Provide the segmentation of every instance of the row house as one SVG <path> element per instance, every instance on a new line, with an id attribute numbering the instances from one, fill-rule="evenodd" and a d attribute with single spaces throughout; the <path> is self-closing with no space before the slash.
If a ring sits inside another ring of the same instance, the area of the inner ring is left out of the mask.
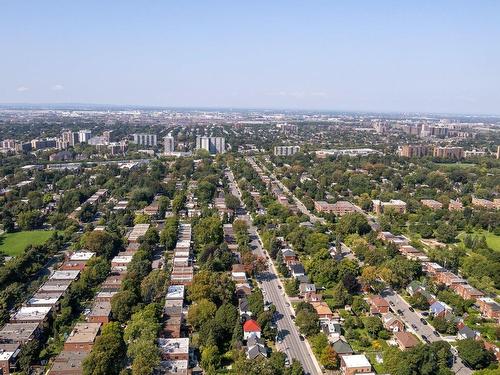
<path id="1" fill-rule="evenodd" d="M 464 207 L 463 206 L 462 202 L 460 200 L 456 199 L 457 200 L 450 200 L 448 207 L 448 210 L 451 211 L 462 211 Z"/>
<path id="2" fill-rule="evenodd" d="M 422 205 L 427 207 L 433 210 L 438 210 L 443 208 L 443 204 L 441 202 L 431 199 L 423 199 L 420 201 Z"/>
<path id="3" fill-rule="evenodd" d="M 101 329 L 101 323 L 92 323 L 86 322 L 84 323 L 77 323 L 66 340 L 64 344 L 64 350 L 67 351 L 86 352 L 90 352 Z"/>
<path id="4" fill-rule="evenodd" d="M 437 283 L 443 284 L 449 287 L 452 287 L 453 285 L 462 284 L 467 284 L 467 281 L 453 273 L 448 271 L 443 271 L 445 272 L 439 272 L 434 275 L 433 278 Z"/>
<path id="5" fill-rule="evenodd" d="M 373 207 L 373 211 L 378 215 L 382 214 L 385 210 L 389 209 L 401 214 L 402 214 L 406 213 L 406 209 L 407 205 L 404 201 L 400 200 L 391 199 L 390 201 L 386 202 L 385 202 L 378 200 L 372 200 Z"/>
<path id="6" fill-rule="evenodd" d="M 500 322 L 500 304 L 491 298 L 487 297 L 482 297 L 477 299 L 477 305 L 478 305 L 483 316 L 489 319 L 492 319 L 498 321 L 496 322 Z"/>
<path id="7" fill-rule="evenodd" d="M 464 284 L 456 284 L 451 286 L 452 289 L 459 295 L 464 299 L 469 300 L 476 300 L 484 296 L 484 293 L 483 293 L 477 289 L 466 283 Z"/>
<path id="8" fill-rule="evenodd" d="M 175 266 L 172 268 L 171 277 L 171 284 L 190 286 L 193 280 L 194 271 L 192 266 Z"/>
<path id="9" fill-rule="evenodd" d="M 495 209 L 499 207 L 499 205 L 492 201 L 485 199 L 478 198 L 473 196 L 472 198 L 472 202 L 471 202 L 474 207 L 486 209 L 491 210 Z"/>
<path id="10" fill-rule="evenodd" d="M 0 343 L 0 373 L 3 375 L 8 375 L 17 372 L 17 364 L 20 352 L 20 343 Z"/>

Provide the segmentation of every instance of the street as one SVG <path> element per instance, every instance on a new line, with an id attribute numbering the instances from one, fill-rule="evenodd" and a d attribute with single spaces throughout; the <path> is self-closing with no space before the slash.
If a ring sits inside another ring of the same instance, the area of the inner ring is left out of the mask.
<path id="1" fill-rule="evenodd" d="M 439 334 L 434 334 L 434 328 L 428 323 L 426 326 L 420 319 L 423 317 L 416 312 L 409 310 L 409 304 L 397 293 L 390 289 L 385 289 L 380 295 L 389 302 L 394 313 L 400 317 L 405 324 L 408 331 L 413 333 L 423 341 L 424 336 L 431 342 L 439 341 L 443 340 Z M 473 371 L 466 367 L 458 356 L 454 355 L 454 362 L 452 368 L 453 372 L 462 375 L 468 375 L 473 373 Z M 398 314 L 397 310 L 401 310 L 402 314 Z"/>
<path id="2" fill-rule="evenodd" d="M 266 251 L 262 248 L 262 241 L 256 228 L 253 224 L 249 215 L 244 210 L 240 210 L 238 214 L 238 219 L 244 220 L 248 225 L 251 240 L 250 244 L 256 255 L 268 258 L 268 270 L 259 275 L 259 285 L 262 291 L 265 301 L 271 302 L 276 308 L 276 323 L 278 331 L 282 341 L 279 345 L 286 354 L 290 361 L 295 358 L 301 363 L 305 374 L 313 375 L 322 373 L 322 372 L 306 339 L 302 342 L 297 328 L 291 317 L 294 313 L 289 300 L 284 291 L 284 288 L 279 278 L 276 270 Z M 231 171 L 227 171 L 226 174 L 230 182 L 231 193 L 241 200 L 241 194 L 234 181 L 234 176 Z"/>
<path id="3" fill-rule="evenodd" d="M 413 333 L 423 341 L 424 335 L 429 342 L 433 342 L 443 340 L 439 335 L 434 335 L 434 328 L 429 324 L 425 324 L 419 319 L 423 318 L 415 312 L 410 311 L 408 303 L 398 294 L 394 290 L 386 289 L 381 295 L 389 302 L 395 305 L 390 307 L 397 315 L 397 310 L 402 310 L 402 315 L 398 314 L 407 326 L 407 330 Z M 266 172 L 273 181 L 277 183 L 280 188 L 285 192 L 290 193 L 302 213 L 308 216 L 313 223 L 319 221 L 322 223 L 326 222 L 323 218 L 319 218 L 308 210 L 295 195 L 290 192 L 265 166 L 261 165 L 262 170 Z M 454 361 L 451 369 L 455 373 L 461 375 L 469 375 L 474 372 L 464 365 L 464 364 L 454 350 Z M 341 254 L 345 257 L 357 260 L 355 256 L 345 244 L 341 243 Z M 374 216 L 365 214 L 373 231 L 379 226 Z M 255 167 L 257 165 L 253 158 L 249 158 L 249 162 Z M 358 260 L 362 267 L 363 263 Z"/>

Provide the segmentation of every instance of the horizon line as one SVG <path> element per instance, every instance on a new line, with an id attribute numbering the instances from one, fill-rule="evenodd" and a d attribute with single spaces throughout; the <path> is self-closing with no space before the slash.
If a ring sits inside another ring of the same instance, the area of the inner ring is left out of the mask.
<path id="1" fill-rule="evenodd" d="M 56 107 L 61 106 L 69 107 L 74 106 L 105 107 L 125 107 L 141 109 L 162 109 L 207 110 L 218 110 L 235 111 L 240 110 L 249 111 L 253 110 L 262 111 L 310 112 L 325 113 L 375 114 L 387 114 L 422 115 L 445 116 L 478 117 L 487 117 L 500 118 L 500 113 L 496 114 L 492 113 L 479 113 L 439 112 L 411 110 L 354 110 L 298 108 L 276 107 L 254 107 L 250 106 L 246 107 L 234 106 L 204 106 L 188 105 L 170 106 L 166 105 L 126 104 L 96 103 L 74 102 L 38 102 L 34 103 L 12 102 L 1 102 L 0 109 L 3 107 L 14 107 L 11 109 L 26 109 L 21 107 L 43 107 L 45 106 L 54 107 L 54 109 L 63 109 Z M 67 108 L 70 109 L 78 109 L 76 108 Z"/>

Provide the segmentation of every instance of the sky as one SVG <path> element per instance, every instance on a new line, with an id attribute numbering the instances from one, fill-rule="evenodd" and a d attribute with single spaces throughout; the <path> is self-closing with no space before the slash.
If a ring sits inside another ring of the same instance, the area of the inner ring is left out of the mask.
<path id="1" fill-rule="evenodd" d="M 109 0 L 105 1 L 0 0 L 0 103 L 83 103 L 150 106 L 300 109 L 490 114 L 500 114 L 500 1 L 423 0 L 407 1 L 274 0 L 230 1 Z"/>

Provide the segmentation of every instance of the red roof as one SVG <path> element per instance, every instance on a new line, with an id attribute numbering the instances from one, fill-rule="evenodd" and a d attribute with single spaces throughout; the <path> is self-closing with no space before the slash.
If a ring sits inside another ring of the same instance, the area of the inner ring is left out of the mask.
<path id="1" fill-rule="evenodd" d="M 254 320 L 248 320 L 244 323 L 243 328 L 244 332 L 261 332 L 261 328 L 259 324 Z"/>

